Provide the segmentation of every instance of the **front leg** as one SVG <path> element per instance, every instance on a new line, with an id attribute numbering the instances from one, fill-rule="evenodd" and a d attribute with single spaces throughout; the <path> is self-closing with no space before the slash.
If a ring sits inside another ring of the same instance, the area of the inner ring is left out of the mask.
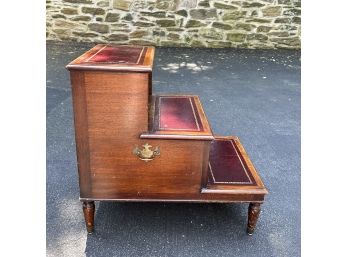
<path id="1" fill-rule="evenodd" d="M 248 220 L 247 231 L 248 235 L 252 235 L 256 227 L 257 222 L 261 208 L 260 207 L 261 203 L 257 203 L 253 202 L 249 204 L 248 213 Z"/>
<path id="2" fill-rule="evenodd" d="M 87 231 L 90 235 L 94 230 L 94 220 L 95 206 L 94 201 L 84 201 L 83 204 L 83 211 L 86 225 Z"/>

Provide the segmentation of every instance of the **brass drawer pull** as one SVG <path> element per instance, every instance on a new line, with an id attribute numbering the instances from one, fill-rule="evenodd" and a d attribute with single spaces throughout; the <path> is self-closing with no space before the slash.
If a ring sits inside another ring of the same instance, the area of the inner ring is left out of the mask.
<path id="1" fill-rule="evenodd" d="M 150 149 L 152 146 L 147 143 L 146 144 L 142 146 L 145 148 L 141 149 L 137 146 L 134 148 L 133 153 L 134 154 L 140 158 L 142 160 L 146 162 L 153 160 L 155 157 L 156 156 L 160 155 L 160 150 L 158 146 L 153 150 Z"/>

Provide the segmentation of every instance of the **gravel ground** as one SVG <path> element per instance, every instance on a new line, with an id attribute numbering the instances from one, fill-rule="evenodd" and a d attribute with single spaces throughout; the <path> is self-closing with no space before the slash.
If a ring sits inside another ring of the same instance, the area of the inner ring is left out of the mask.
<path id="1" fill-rule="evenodd" d="M 270 193 L 262 206 L 262 210 L 257 229 L 252 237 L 246 235 L 247 204 L 133 203 L 96 203 L 95 233 L 91 235 L 86 234 L 79 194 L 74 135 L 71 93 L 69 75 L 65 68 L 66 64 L 92 46 L 92 44 L 65 42 L 47 42 L 47 256 L 152 256 L 232 256 L 265 257 L 300 256 L 300 61 L 300 52 L 287 50 L 201 49 L 177 48 L 156 48 L 155 62 L 153 74 L 153 93 L 187 93 L 199 95 L 215 135 L 235 135 L 239 137 Z"/>

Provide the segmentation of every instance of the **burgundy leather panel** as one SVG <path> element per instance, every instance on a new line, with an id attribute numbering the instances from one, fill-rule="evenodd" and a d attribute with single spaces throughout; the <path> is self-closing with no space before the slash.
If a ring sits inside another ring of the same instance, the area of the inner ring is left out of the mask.
<path id="1" fill-rule="evenodd" d="M 193 97 L 187 96 L 180 97 L 176 96 L 159 96 L 156 100 L 156 114 L 155 114 L 158 126 L 157 130 L 167 130 L 190 131 L 203 131 L 202 123 L 199 116 L 195 102 Z"/>
<path id="2" fill-rule="evenodd" d="M 119 46 L 115 46 L 107 45 L 102 48 L 97 52 L 87 59 L 82 62 L 89 63 L 98 63 L 119 64 L 142 64 L 148 47 L 135 47 Z"/>
<path id="3" fill-rule="evenodd" d="M 209 161 L 208 175 L 209 177 L 209 183 L 216 184 L 222 184 L 255 185 L 256 183 L 250 171 L 242 158 L 241 154 L 238 152 L 236 144 L 233 140 L 214 140 L 211 145 Z"/>

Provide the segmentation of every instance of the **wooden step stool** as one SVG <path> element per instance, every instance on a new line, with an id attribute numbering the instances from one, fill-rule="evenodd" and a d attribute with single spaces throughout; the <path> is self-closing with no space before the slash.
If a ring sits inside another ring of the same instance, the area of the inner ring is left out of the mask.
<path id="1" fill-rule="evenodd" d="M 267 192 L 253 165 L 237 137 L 214 136 L 204 112 L 198 96 L 184 95 L 152 95 L 152 68 L 155 48 L 142 46 L 123 46 L 99 44 L 66 66 L 70 71 L 73 98 L 74 116 L 80 191 L 80 199 L 83 203 L 83 209 L 88 233 L 93 232 L 94 224 L 95 201 L 149 201 L 182 202 L 219 202 L 234 203 L 249 202 L 247 233 L 252 234 L 256 225 L 262 203 Z"/>

